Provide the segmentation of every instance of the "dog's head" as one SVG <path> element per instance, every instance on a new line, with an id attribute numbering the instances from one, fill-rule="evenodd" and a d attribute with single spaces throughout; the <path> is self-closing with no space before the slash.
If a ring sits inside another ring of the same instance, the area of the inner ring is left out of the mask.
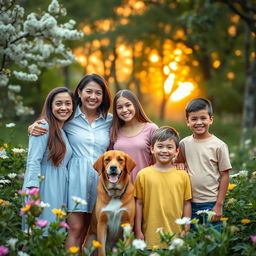
<path id="1" fill-rule="evenodd" d="M 136 165 L 136 164 L 128 155 L 121 151 L 116 150 L 106 151 L 103 155 L 102 154 L 99 158 L 93 165 L 94 169 L 96 169 L 99 174 L 100 175 L 104 176 L 103 178 L 108 180 L 108 182 L 113 184 L 117 184 L 125 174 L 129 174 L 133 169 Z"/>

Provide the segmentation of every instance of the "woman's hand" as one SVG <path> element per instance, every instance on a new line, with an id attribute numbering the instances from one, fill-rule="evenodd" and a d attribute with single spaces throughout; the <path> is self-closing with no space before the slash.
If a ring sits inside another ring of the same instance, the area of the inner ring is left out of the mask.
<path id="1" fill-rule="evenodd" d="M 48 130 L 47 129 L 40 126 L 39 124 L 45 124 L 45 121 L 41 120 L 37 120 L 37 121 L 33 123 L 33 124 L 28 127 L 28 131 L 29 135 L 35 136 L 39 136 L 44 134 L 48 132 Z"/>

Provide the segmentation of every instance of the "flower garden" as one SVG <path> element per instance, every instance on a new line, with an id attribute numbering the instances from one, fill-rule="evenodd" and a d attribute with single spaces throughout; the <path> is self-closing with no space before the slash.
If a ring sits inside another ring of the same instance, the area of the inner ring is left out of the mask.
<path id="1" fill-rule="evenodd" d="M 192 222 L 196 228 L 196 232 L 189 232 L 187 236 L 182 237 L 178 234 L 174 235 L 164 234 L 160 228 L 155 232 L 158 232 L 162 242 L 166 245 L 166 249 L 154 247 L 152 251 L 147 251 L 145 242 L 135 239 L 130 226 L 123 223 L 124 235 L 123 240 L 119 241 L 114 249 L 107 254 L 115 256 L 122 255 L 203 255 L 219 255 L 256 255 L 256 222 L 255 218 L 256 206 L 256 148 L 249 139 L 244 148 L 231 148 L 230 153 L 233 169 L 230 175 L 230 182 L 226 198 L 222 222 L 222 232 L 218 233 L 207 224 L 210 216 L 211 218 L 211 212 L 200 212 L 199 214 L 205 217 L 205 225 L 200 225 L 195 222 L 197 221 L 184 218 L 175 221 L 183 227 L 188 223 Z M 39 200 L 38 189 L 32 189 L 28 191 L 21 190 L 24 174 L 26 159 L 26 150 L 19 146 L 9 143 L 1 142 L 0 148 L 0 256 L 7 255 L 17 255 L 21 256 L 36 255 L 58 256 L 65 255 L 80 255 L 78 247 L 70 247 L 68 251 L 64 251 L 64 243 L 67 233 L 58 231 L 69 228 L 65 221 L 66 217 L 65 205 L 62 209 L 54 209 L 53 211 L 56 215 L 56 220 L 53 224 L 43 220 L 38 220 L 37 218 L 48 204 Z M 98 241 L 94 241 L 90 250 L 85 250 L 85 255 L 92 255 L 97 248 L 101 246 Z M 29 232 L 22 232 L 21 225 L 23 216 L 26 216 L 27 223 Z M 48 228 L 48 236 L 42 236 L 46 227 Z M 77 204 L 84 202 L 78 198 L 74 198 Z M 26 205 L 21 204 L 25 199 Z"/>

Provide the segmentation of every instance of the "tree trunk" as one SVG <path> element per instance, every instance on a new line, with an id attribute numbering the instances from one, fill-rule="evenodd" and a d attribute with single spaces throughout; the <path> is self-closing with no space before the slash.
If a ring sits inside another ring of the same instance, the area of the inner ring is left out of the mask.
<path id="1" fill-rule="evenodd" d="M 64 77 L 64 86 L 68 88 L 70 88 L 70 67 L 68 66 L 64 66 L 62 69 L 62 70 Z"/>

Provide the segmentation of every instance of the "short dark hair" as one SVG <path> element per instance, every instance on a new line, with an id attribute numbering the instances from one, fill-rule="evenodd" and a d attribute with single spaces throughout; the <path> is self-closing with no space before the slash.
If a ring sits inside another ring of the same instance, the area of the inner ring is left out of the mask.
<path id="1" fill-rule="evenodd" d="M 180 147 L 179 146 L 179 140 L 180 142 L 179 134 L 175 129 L 169 126 L 163 126 L 154 131 L 154 132 L 152 136 L 151 142 L 151 146 L 153 147 L 157 141 L 164 141 L 169 139 L 173 139 L 176 145 L 176 148 Z"/>
<path id="2" fill-rule="evenodd" d="M 205 109 L 207 110 L 210 117 L 213 116 L 213 110 L 212 106 L 211 101 L 203 98 L 196 98 L 192 100 L 187 104 L 187 105 L 185 109 L 186 114 L 186 118 L 188 118 L 189 114 L 189 113 L 194 112 Z"/>
<path id="3" fill-rule="evenodd" d="M 93 81 L 98 84 L 101 88 L 103 92 L 103 97 L 101 105 L 99 106 L 99 110 L 100 110 L 104 118 L 106 119 L 111 103 L 111 95 L 110 90 L 106 81 L 104 78 L 98 75 L 93 73 L 94 74 L 86 75 L 84 76 L 79 83 L 76 88 L 74 93 L 75 107 L 82 104 L 79 96 L 78 93 L 79 89 L 81 92 L 85 86 L 90 82 Z"/>

